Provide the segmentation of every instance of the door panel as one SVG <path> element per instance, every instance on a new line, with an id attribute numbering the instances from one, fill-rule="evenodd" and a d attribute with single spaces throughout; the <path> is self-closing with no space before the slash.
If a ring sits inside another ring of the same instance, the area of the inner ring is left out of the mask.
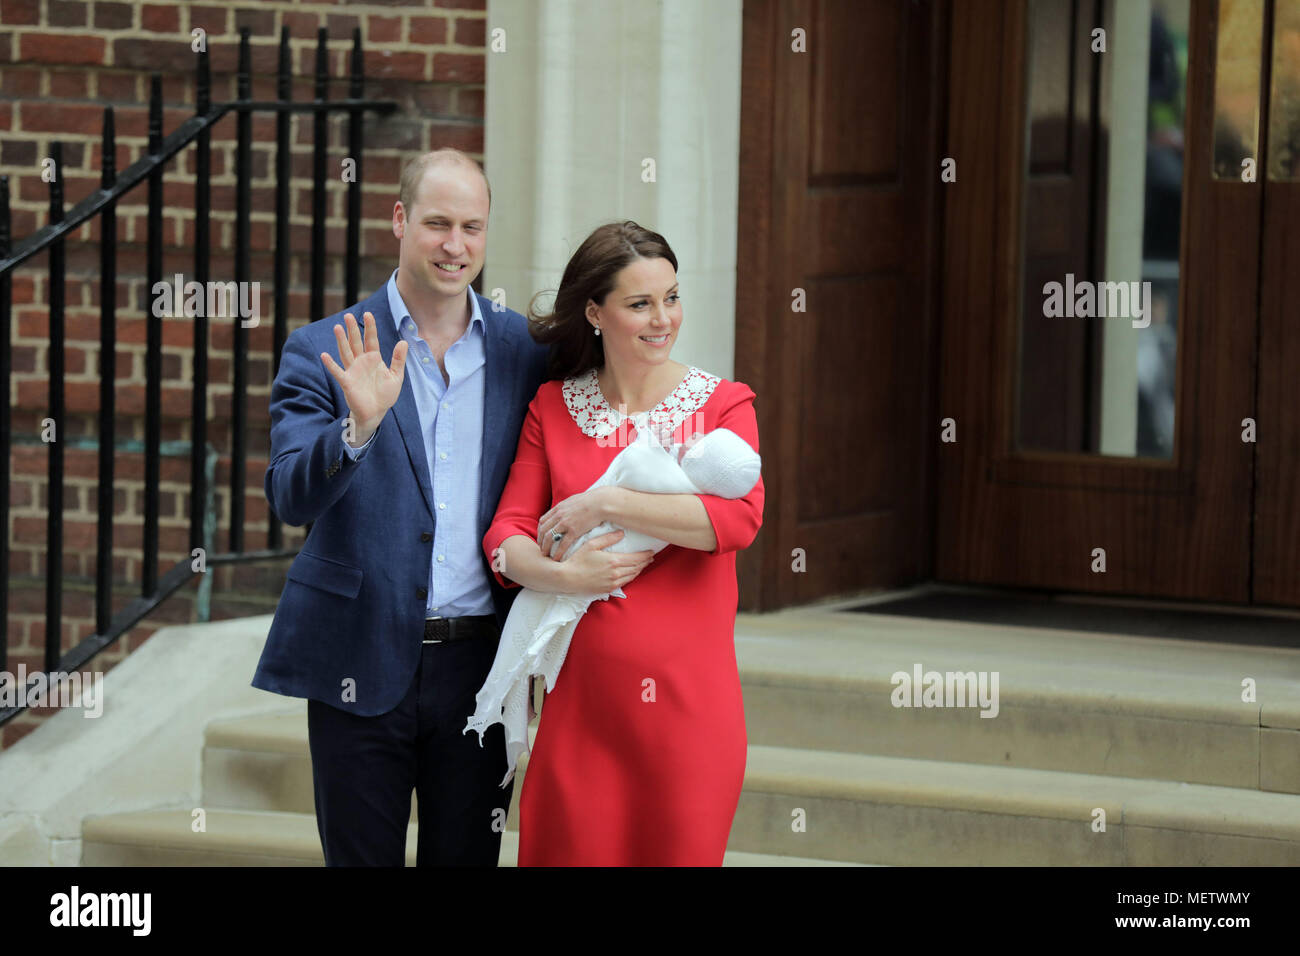
<path id="1" fill-rule="evenodd" d="M 1214 0 L 1191 0 L 1180 268 L 1174 449 L 1171 460 L 1024 450 L 1015 437 L 1024 219 L 1020 185 L 1025 179 L 1026 3 L 995 0 L 954 3 L 948 152 L 958 160 L 958 181 L 946 187 L 946 212 L 941 389 L 941 415 L 956 419 L 957 441 L 939 444 L 936 576 L 944 580 L 1065 590 L 1243 602 L 1250 600 L 1252 446 L 1241 441 L 1241 421 L 1255 406 L 1255 337 L 1261 192 L 1248 183 L 1210 179 L 1215 8 Z M 1095 570 L 1095 548 L 1104 550 L 1105 571 Z"/>
<path id="2" fill-rule="evenodd" d="M 921 438 L 932 404 L 935 269 L 938 245 L 935 237 L 941 48 L 944 32 L 931 0 L 745 0 L 744 13 L 736 375 L 755 388 L 768 501 L 763 530 L 741 562 L 741 606 L 763 610 L 837 594 L 910 582 L 925 572 L 930 445 Z M 795 30 L 803 31 L 805 52 L 793 50 Z"/>

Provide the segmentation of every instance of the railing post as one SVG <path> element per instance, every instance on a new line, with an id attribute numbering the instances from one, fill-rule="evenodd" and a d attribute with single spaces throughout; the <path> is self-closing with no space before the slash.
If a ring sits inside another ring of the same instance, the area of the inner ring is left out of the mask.
<path id="1" fill-rule="evenodd" d="M 327 161 L 328 117 L 323 105 L 328 98 L 328 67 L 327 32 L 325 28 L 319 28 L 315 67 L 315 99 L 317 107 L 314 112 L 313 179 L 311 262 L 311 321 L 325 317 L 323 304 L 326 248 L 325 226 Z"/>
<path id="2" fill-rule="evenodd" d="M 64 441 L 66 437 L 65 388 L 65 241 L 60 237 L 51 244 L 48 265 L 49 334 L 48 365 L 50 375 L 49 394 L 49 418 L 53 423 L 54 432 L 48 441 L 46 579 L 46 626 L 43 668 L 50 673 L 57 669 L 61 647 L 62 597 Z M 49 223 L 54 224 L 63 220 L 63 183 L 62 144 L 56 140 L 50 147 L 54 173 L 49 190 Z"/>
<path id="3" fill-rule="evenodd" d="M 208 320 L 206 307 L 197 311 L 194 317 L 192 378 L 193 382 L 190 431 L 191 435 L 190 548 L 205 547 L 207 488 L 206 446 L 207 440 L 208 345 Z M 210 257 L 210 172 L 211 136 L 206 125 L 197 137 L 196 148 L 194 277 L 200 289 L 208 289 Z M 196 115 L 206 116 L 210 109 L 210 69 L 207 50 L 197 53 L 196 72 Z"/>
<path id="4" fill-rule="evenodd" d="M 287 108 L 277 111 L 276 124 L 276 205 L 274 271 L 274 316 L 271 373 L 272 383 L 278 373 L 282 352 L 287 334 L 289 263 L 289 234 L 291 159 L 290 145 L 291 115 Z M 281 28 L 277 82 L 277 98 L 280 103 L 287 105 L 292 99 L 291 65 L 288 27 Z M 283 545 L 283 527 L 277 516 L 268 508 L 268 549 L 280 549 Z"/>
<path id="5" fill-rule="evenodd" d="M 346 255 L 345 259 L 346 279 L 345 302 L 349 305 L 359 300 L 359 242 L 362 189 L 363 114 L 360 107 L 354 106 L 349 109 L 349 158 L 354 162 L 353 179 L 349 184 L 347 199 L 348 215 Z M 349 95 L 351 100 L 359 100 L 364 96 L 363 79 L 364 62 L 360 27 L 355 27 L 353 34 L 353 45 L 351 53 Z"/>
<path id="6" fill-rule="evenodd" d="M 0 379 L 5 385 L 0 391 L 0 456 L 5 464 L 0 470 L 0 543 L 0 670 L 8 671 L 7 657 L 9 577 L 10 560 L 8 523 L 10 494 L 11 432 L 11 413 L 9 387 L 12 368 L 11 339 L 11 320 L 12 286 L 10 272 L 0 273 Z M 11 249 L 10 190 L 8 176 L 0 176 L 0 259 L 7 258 Z"/>
<path id="7" fill-rule="evenodd" d="M 97 508 L 98 516 L 96 558 L 96 634 L 108 634 L 112 613 L 112 560 L 114 493 L 116 322 L 116 228 L 115 203 L 110 203 L 102 212 L 100 238 L 100 349 L 99 362 L 100 388 Z M 104 109 L 101 148 L 101 190 L 111 190 L 116 181 L 114 112 L 110 107 Z"/>
<path id="8" fill-rule="evenodd" d="M 161 282 L 162 258 L 162 229 L 163 167 L 159 162 L 148 175 L 147 251 L 147 279 L 149 309 L 146 319 L 146 392 L 144 522 L 142 594 L 147 597 L 157 590 L 159 541 L 158 543 L 161 420 L 161 358 L 162 318 L 159 314 L 159 300 L 154 288 Z M 151 87 L 148 132 L 148 148 L 150 156 L 157 157 L 162 151 L 162 94 L 160 73 L 151 76 Z"/>
<path id="9" fill-rule="evenodd" d="M 235 277 L 239 300 L 243 302 L 244 290 L 249 290 L 249 302 L 251 297 L 249 258 L 251 190 L 251 110 L 246 106 L 251 98 L 251 64 L 249 27 L 241 28 L 238 68 L 237 93 L 240 106 L 237 118 L 236 219 Z M 234 329 L 230 504 L 230 550 L 235 553 L 242 551 L 244 542 L 245 442 L 247 407 L 248 330 L 244 325 L 239 308 L 234 308 Z"/>

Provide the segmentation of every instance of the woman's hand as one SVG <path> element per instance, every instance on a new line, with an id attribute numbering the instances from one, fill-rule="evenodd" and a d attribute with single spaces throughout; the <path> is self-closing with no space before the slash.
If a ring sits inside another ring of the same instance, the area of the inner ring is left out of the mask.
<path id="1" fill-rule="evenodd" d="M 571 559 L 563 564 L 563 573 L 567 580 L 569 594 L 607 594 L 627 584 L 640 574 L 653 560 L 654 552 L 650 550 L 626 553 L 617 553 L 604 550 L 624 536 L 624 531 L 616 530 L 591 539 L 577 550 Z"/>
<path id="2" fill-rule="evenodd" d="M 562 561 L 574 542 L 597 525 L 606 520 L 611 486 L 603 486 L 568 497 L 541 516 L 539 520 L 537 542 L 543 555 Z M 557 542 L 554 537 L 554 532 L 561 532 L 562 538 Z"/>

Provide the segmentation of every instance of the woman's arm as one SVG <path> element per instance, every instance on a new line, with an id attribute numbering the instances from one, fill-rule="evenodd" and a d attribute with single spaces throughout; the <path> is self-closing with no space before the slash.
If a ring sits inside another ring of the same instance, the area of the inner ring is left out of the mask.
<path id="1" fill-rule="evenodd" d="M 568 560 L 562 562 L 543 555 L 534 539 L 518 534 L 509 536 L 501 543 L 494 570 L 521 585 L 538 592 L 573 594 L 606 594 L 631 582 L 653 559 L 653 551 L 622 553 L 603 550 L 623 537 L 623 532 L 618 530 L 591 539 Z"/>
<path id="2" fill-rule="evenodd" d="M 535 590 L 550 593 L 566 593 L 567 587 L 564 582 L 566 564 L 543 556 L 535 541 L 517 533 L 504 539 L 499 546 L 493 564 L 493 570 L 501 574 L 511 582 Z"/>
<path id="3" fill-rule="evenodd" d="M 550 473 L 545 451 L 539 404 L 540 391 L 530 405 L 521 430 L 516 455 L 493 521 L 484 537 L 483 546 L 489 568 L 501 587 L 525 586 L 541 592 L 584 594 L 606 594 L 628 583 L 653 559 L 653 551 L 618 553 L 602 550 L 624 536 L 621 531 L 593 538 L 567 561 L 562 563 L 542 553 L 531 531 L 551 497 Z"/>
<path id="4" fill-rule="evenodd" d="M 763 478 L 761 474 L 757 482 L 743 498 L 723 498 L 710 493 L 693 496 L 654 496 L 661 499 L 694 498 L 705 514 L 709 535 L 690 536 L 702 544 L 688 544 L 685 536 L 672 542 L 688 548 L 707 549 L 709 554 L 722 554 L 749 548 L 763 523 Z M 754 414 L 754 391 L 742 382 L 725 382 L 718 387 L 726 392 L 718 397 L 724 406 L 713 428 L 728 428 L 746 441 L 758 454 L 758 416 Z M 682 528 L 681 519 L 676 522 Z"/>
<path id="5" fill-rule="evenodd" d="M 715 555 L 744 549 L 752 543 L 761 525 L 765 491 L 761 475 L 753 489 L 740 499 L 729 499 L 711 494 L 664 494 L 634 491 L 616 486 L 593 488 L 563 500 L 540 517 L 534 541 L 542 554 L 561 559 L 569 542 L 603 521 L 628 530 L 643 533 L 682 547 L 701 550 Z M 721 397 L 725 404 L 714 427 L 726 428 L 736 433 L 758 453 L 758 434 L 753 391 L 742 383 L 728 383 L 726 393 Z M 566 536 L 559 542 L 553 542 L 552 533 L 558 529 Z"/>
<path id="6" fill-rule="evenodd" d="M 662 494 L 634 491 L 612 485 L 599 489 L 602 520 L 625 529 L 643 533 L 682 547 L 711 552 L 717 547 L 717 538 L 706 507 L 697 494 Z"/>

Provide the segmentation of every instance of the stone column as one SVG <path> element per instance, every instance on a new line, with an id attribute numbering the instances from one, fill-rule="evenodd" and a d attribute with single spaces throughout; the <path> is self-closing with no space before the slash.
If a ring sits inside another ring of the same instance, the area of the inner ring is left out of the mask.
<path id="1" fill-rule="evenodd" d="M 536 291 L 555 291 L 570 254 L 597 224 L 630 218 L 663 234 L 678 257 L 685 320 L 672 358 L 729 378 L 733 376 L 740 87 L 741 0 L 543 0 L 488 0 L 485 165 L 494 192 L 483 291 L 503 290 L 507 306 L 523 312 Z"/>

